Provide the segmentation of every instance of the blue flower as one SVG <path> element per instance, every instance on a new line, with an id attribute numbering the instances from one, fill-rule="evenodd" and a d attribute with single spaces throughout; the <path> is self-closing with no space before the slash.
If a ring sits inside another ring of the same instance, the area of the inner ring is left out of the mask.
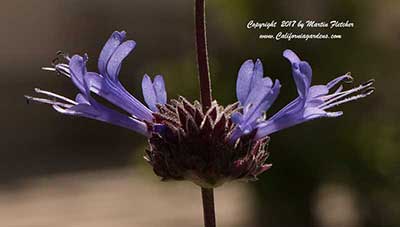
<path id="1" fill-rule="evenodd" d="M 87 55 L 83 56 L 75 55 L 70 58 L 66 56 L 68 64 L 62 63 L 57 64 L 52 68 L 46 68 L 44 69 L 55 71 L 70 78 L 79 91 L 74 101 L 63 96 L 47 91 L 39 89 L 34 89 L 37 93 L 45 95 L 53 99 L 46 99 L 27 96 L 28 100 L 31 100 L 52 105 L 55 110 L 63 114 L 81 116 L 102 121 L 127 128 L 144 135 L 149 136 L 148 128 L 145 122 L 153 120 L 153 112 L 157 111 L 156 104 L 166 104 L 167 98 L 163 77 L 160 75 L 156 76 L 153 83 L 148 75 L 144 75 L 142 86 L 147 107 L 134 97 L 123 87 L 118 78 L 119 72 L 121 68 L 122 62 L 135 47 L 136 43 L 131 40 L 124 41 L 126 32 L 114 32 L 108 40 L 102 50 L 98 62 L 98 67 L 99 73 L 93 72 L 88 72 L 86 67 Z M 129 114 L 123 114 L 104 106 L 95 100 L 91 95 L 91 93 L 98 95 L 117 106 Z"/>
<path id="2" fill-rule="evenodd" d="M 306 61 L 302 61 L 292 50 L 285 50 L 283 56 L 291 62 L 292 72 L 299 96 L 267 120 L 262 114 L 267 111 L 278 95 L 280 86 L 277 79 L 273 88 L 271 81 L 268 77 L 262 78 L 263 73 L 261 63 L 258 59 L 255 65 L 252 61 L 246 61 L 242 66 L 239 72 L 237 83 L 237 94 L 239 102 L 243 108 L 243 112 L 233 114 L 232 119 L 237 125 L 235 130 L 231 137 L 231 141 L 236 141 L 239 137 L 249 133 L 255 130 L 257 131 L 255 139 L 263 138 L 273 133 L 298 124 L 318 118 L 327 117 L 337 117 L 343 115 L 342 111 L 331 112 L 327 110 L 338 105 L 348 102 L 363 98 L 371 94 L 375 90 L 371 85 L 375 82 L 371 80 L 359 86 L 349 90 L 343 91 L 343 87 L 341 84 L 335 92 L 329 93 L 333 88 L 342 82 L 350 82 L 354 79 L 348 74 L 339 77 L 331 81 L 325 85 L 317 85 L 311 86 L 312 76 L 312 71 L 311 67 Z"/>

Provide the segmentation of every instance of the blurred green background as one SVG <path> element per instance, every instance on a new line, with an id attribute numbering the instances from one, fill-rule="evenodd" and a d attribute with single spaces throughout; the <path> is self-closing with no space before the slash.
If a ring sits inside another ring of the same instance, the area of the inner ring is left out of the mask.
<path id="1" fill-rule="evenodd" d="M 293 49 L 313 66 L 313 84 L 322 84 L 351 70 L 357 84 L 372 78 L 376 79 L 376 93 L 367 99 L 339 107 L 346 112 L 342 118 L 317 120 L 273 134 L 269 149 L 273 168 L 261 176 L 259 181 L 245 186 L 254 200 L 251 209 L 242 211 L 253 220 L 245 226 L 269 227 L 288 226 L 346 226 L 351 227 L 400 226 L 400 125 L 399 78 L 400 43 L 400 2 L 396 0 L 334 1 L 308 0 L 304 1 L 217 0 L 207 3 L 208 36 L 213 95 L 222 105 L 235 102 L 235 85 L 238 69 L 244 60 L 261 58 L 267 75 L 280 80 L 283 85 L 280 96 L 268 114 L 274 113 L 295 97 L 296 92 L 289 65 L 282 55 L 282 51 L 287 48 Z M 90 120 L 65 117 L 42 105 L 26 105 L 23 94 L 32 94 L 34 86 L 73 97 L 76 91 L 68 80 L 40 70 L 40 66 L 48 66 L 58 50 L 73 54 L 86 52 L 90 55 L 89 68 L 95 70 L 98 53 L 113 30 L 127 30 L 129 38 L 137 41 L 137 48 L 124 63 L 120 77 L 127 89 L 142 100 L 140 82 L 143 74 L 164 74 L 169 97 L 185 96 L 193 100 L 198 97 L 193 30 L 193 1 L 179 0 L 86 1 L 70 0 L 2 1 L 0 25 L 2 29 L 0 60 L 2 105 L 1 109 L 0 194 L 29 189 L 28 180 L 44 177 L 111 170 L 143 165 L 144 177 L 153 178 L 150 167 L 141 159 L 145 145 L 145 139 L 127 130 Z M 339 40 L 279 41 L 258 39 L 259 33 L 275 33 L 280 30 L 250 30 L 245 27 L 251 19 L 258 21 L 301 20 L 349 20 L 355 23 L 355 28 L 332 30 L 344 36 Z M 157 219 L 156 213 L 149 215 L 149 219 Z M 35 226 L 27 224 L 9 226 Z M 117 226 L 113 222 L 108 226 Z"/>

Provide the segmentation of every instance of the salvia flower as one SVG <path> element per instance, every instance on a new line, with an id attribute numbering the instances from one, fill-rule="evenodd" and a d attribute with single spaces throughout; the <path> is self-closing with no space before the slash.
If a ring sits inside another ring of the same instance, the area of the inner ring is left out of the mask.
<path id="1" fill-rule="evenodd" d="M 146 151 L 145 159 L 153 166 L 154 172 L 164 180 L 189 180 L 205 188 L 217 187 L 225 182 L 239 179 L 254 180 L 257 176 L 272 166 L 265 163 L 268 156 L 266 149 L 270 134 L 303 122 L 322 117 L 336 117 L 343 115 L 341 111 L 329 112 L 328 109 L 341 104 L 368 96 L 373 90 L 371 81 L 349 90 L 343 91 L 342 82 L 350 82 L 353 78 L 348 74 L 337 78 L 325 85 L 311 85 L 312 70 L 308 63 L 300 60 L 292 50 L 285 50 L 284 55 L 291 63 L 293 76 L 299 96 L 267 120 L 266 113 L 278 96 L 281 86 L 279 80 L 272 81 L 269 77 L 265 77 L 261 60 L 247 60 L 239 70 L 236 89 L 238 102 L 224 107 L 213 101 L 209 109 L 203 109 L 200 103 L 196 101 L 192 103 L 183 97 L 170 100 L 167 104 L 167 95 L 164 81 L 161 75 L 155 76 L 153 81 L 148 75 L 144 75 L 142 82 L 142 90 L 146 106 L 127 91 L 119 81 L 118 76 L 123 61 L 135 47 L 136 43 L 131 40 L 125 41 L 126 32 L 114 32 L 103 47 L 98 62 L 98 73 L 87 71 L 86 63 L 89 57 L 76 55 L 70 57 L 62 55 L 65 62 L 55 62 L 52 68 L 43 68 L 69 77 L 79 91 L 74 100 L 45 90 L 35 89 L 37 93 L 48 97 L 44 98 L 25 96 L 29 100 L 50 105 L 57 111 L 63 114 L 85 117 L 105 122 L 130 129 L 147 137 L 149 142 L 149 147 Z M 124 111 L 118 111 L 105 106 L 96 100 L 96 96 L 100 96 Z M 336 87 L 336 91 L 330 91 Z"/>

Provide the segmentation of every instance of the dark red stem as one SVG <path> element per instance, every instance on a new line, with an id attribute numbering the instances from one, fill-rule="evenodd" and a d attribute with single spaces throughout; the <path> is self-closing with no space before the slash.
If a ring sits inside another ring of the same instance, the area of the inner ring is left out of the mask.
<path id="1" fill-rule="evenodd" d="M 202 194 L 203 207 L 204 219 L 204 226 L 207 227 L 216 227 L 215 211 L 214 202 L 214 198 L 213 189 L 202 188 L 201 190 Z"/>
<path id="2" fill-rule="evenodd" d="M 195 17 L 196 37 L 197 59 L 199 74 L 201 101 L 202 105 L 205 110 L 211 106 L 212 99 L 211 88 L 211 84 L 209 70 L 208 54 L 207 47 L 206 33 L 205 12 L 205 0 L 195 0 Z"/>
<path id="3" fill-rule="evenodd" d="M 200 91 L 201 102 L 204 110 L 206 111 L 211 105 L 212 101 L 211 85 L 209 69 L 208 55 L 206 35 L 205 8 L 205 0 L 195 0 L 195 18 L 196 40 L 197 60 L 199 73 Z M 203 203 L 204 223 L 205 227 L 216 227 L 213 189 L 201 188 L 202 198 Z"/>

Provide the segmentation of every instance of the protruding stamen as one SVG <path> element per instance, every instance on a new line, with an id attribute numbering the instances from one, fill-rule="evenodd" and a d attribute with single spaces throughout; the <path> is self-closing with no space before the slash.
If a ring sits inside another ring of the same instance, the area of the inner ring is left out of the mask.
<path id="1" fill-rule="evenodd" d="M 329 112 L 325 113 L 327 114 L 327 117 L 332 117 L 333 118 L 338 117 L 344 114 L 343 113 L 342 111 L 338 111 L 336 112 Z"/>
<path id="2" fill-rule="evenodd" d="M 343 82 L 346 83 L 352 83 L 353 81 L 353 77 L 351 77 L 351 73 L 349 72 L 344 75 L 336 78 L 328 83 L 326 86 L 327 86 L 329 90 L 330 89 L 339 83 Z"/>
<path id="3" fill-rule="evenodd" d="M 40 88 L 35 88 L 35 92 L 37 93 L 46 95 L 52 97 L 62 100 L 74 105 L 77 105 L 78 103 L 70 99 L 60 95 L 56 94 L 52 92 L 47 91 L 39 89 Z"/>
<path id="4" fill-rule="evenodd" d="M 343 82 L 346 83 L 353 83 L 354 79 L 351 75 L 351 72 L 346 72 L 348 73 L 344 74 L 348 76 L 344 78 Z"/>
<path id="5" fill-rule="evenodd" d="M 53 67 L 42 67 L 42 71 L 43 70 L 49 71 L 56 72 L 60 75 L 65 75 L 63 76 L 71 77 L 69 67 L 69 65 L 63 63 L 59 63 L 61 64 L 58 64 Z"/>
<path id="6" fill-rule="evenodd" d="M 70 57 L 65 53 L 61 51 L 57 51 L 56 56 L 52 61 L 52 65 L 55 66 L 59 65 L 60 63 L 61 65 L 64 60 L 65 60 L 69 62 L 70 61 Z"/>
<path id="7" fill-rule="evenodd" d="M 70 115 L 78 115 L 79 113 L 75 111 L 71 110 L 67 109 L 69 108 L 64 107 L 64 108 L 58 105 L 52 105 L 53 109 L 54 109 L 60 113 Z"/>
<path id="8" fill-rule="evenodd" d="M 28 104 L 30 100 L 31 101 L 41 103 L 52 105 L 63 106 L 61 107 L 67 108 L 71 108 L 73 105 L 60 102 L 47 99 L 42 98 L 38 98 L 30 96 L 25 95 L 24 97 L 28 100 Z"/>
<path id="9" fill-rule="evenodd" d="M 55 66 L 55 68 L 58 73 L 68 77 L 71 77 L 70 72 L 69 65 L 65 64 L 59 64 Z"/>
<path id="10" fill-rule="evenodd" d="M 362 90 L 371 86 L 374 82 L 374 80 L 370 80 L 362 84 L 355 88 L 348 90 L 336 93 L 322 97 L 322 99 L 327 102 L 325 102 L 318 107 L 322 107 L 334 102 L 351 94 Z"/>
<path id="11" fill-rule="evenodd" d="M 340 85 L 334 93 L 334 94 L 338 93 L 342 91 L 344 87 L 341 85 Z"/>
<path id="12" fill-rule="evenodd" d="M 375 88 L 371 87 L 368 87 L 363 93 L 353 96 L 340 100 L 336 102 L 334 102 L 328 105 L 324 105 L 321 109 L 325 110 L 335 106 L 341 105 L 341 104 L 345 103 L 359 99 L 363 98 L 368 96 L 374 92 Z"/>
<path id="13" fill-rule="evenodd" d="M 371 79 L 361 85 L 362 86 L 363 86 L 367 87 L 372 85 L 375 81 L 375 79 Z"/>
<path id="14" fill-rule="evenodd" d="M 47 71 L 51 71 L 56 72 L 56 69 L 52 67 L 43 67 L 40 69 Z"/>
<path id="15" fill-rule="evenodd" d="M 370 95 L 375 91 L 375 87 L 369 87 L 369 88 L 365 90 L 364 94 L 366 94 L 366 96 Z"/>

